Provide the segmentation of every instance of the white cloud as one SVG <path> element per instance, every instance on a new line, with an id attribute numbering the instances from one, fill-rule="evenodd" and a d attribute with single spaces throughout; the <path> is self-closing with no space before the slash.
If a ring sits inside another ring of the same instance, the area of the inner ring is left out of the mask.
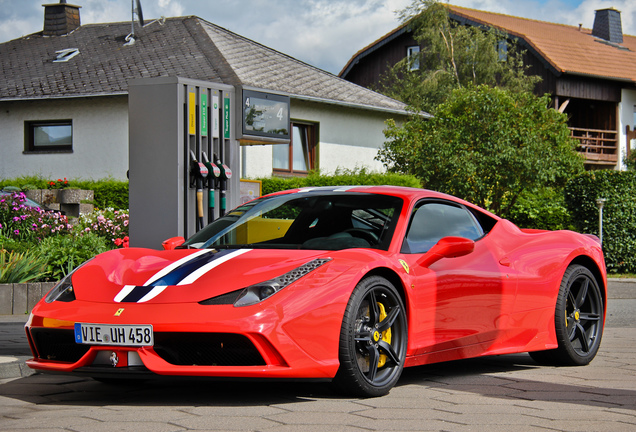
<path id="1" fill-rule="evenodd" d="M 158 5 L 161 16 L 171 17 L 174 16 L 184 16 L 184 6 L 179 1 L 173 0 L 159 0 Z M 143 8 L 143 2 L 142 5 Z"/>

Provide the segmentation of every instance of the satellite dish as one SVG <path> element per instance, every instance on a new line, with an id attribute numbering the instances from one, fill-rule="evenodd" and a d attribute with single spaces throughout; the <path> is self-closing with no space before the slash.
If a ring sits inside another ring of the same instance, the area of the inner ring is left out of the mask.
<path id="1" fill-rule="evenodd" d="M 142 27 L 144 26 L 144 21 L 142 9 L 140 0 L 136 0 L 136 12 L 139 22 Z"/>

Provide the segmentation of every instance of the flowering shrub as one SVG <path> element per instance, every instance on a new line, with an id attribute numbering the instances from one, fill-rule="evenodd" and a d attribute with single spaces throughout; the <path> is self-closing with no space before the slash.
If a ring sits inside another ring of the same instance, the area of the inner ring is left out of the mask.
<path id="1" fill-rule="evenodd" d="M 52 211 L 46 211 L 38 207 L 32 207 L 28 205 L 26 196 L 21 192 L 13 192 L 12 194 L 0 196 L 0 237 L 12 238 L 17 240 L 28 241 L 41 240 L 46 237 L 56 235 L 68 233 L 72 228 L 65 216 L 58 212 Z"/>
<path id="2" fill-rule="evenodd" d="M 115 210 L 111 207 L 103 210 L 96 210 L 92 213 L 87 215 L 81 215 L 77 223 L 75 229 L 85 233 L 93 233 L 108 240 L 108 242 L 116 247 L 129 247 L 129 242 L 128 231 L 129 215 L 127 211 L 121 210 Z"/>
<path id="3" fill-rule="evenodd" d="M 69 185 L 67 178 L 62 179 L 58 179 L 55 181 L 49 181 L 48 188 L 49 189 L 62 189 L 68 187 Z"/>

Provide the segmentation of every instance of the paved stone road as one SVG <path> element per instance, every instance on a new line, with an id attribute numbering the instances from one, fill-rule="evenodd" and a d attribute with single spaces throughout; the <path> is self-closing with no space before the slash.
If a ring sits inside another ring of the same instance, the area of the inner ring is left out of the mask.
<path id="1" fill-rule="evenodd" d="M 599 354 L 589 366 L 568 368 L 539 367 L 525 354 L 476 359 L 406 369 L 398 385 L 385 397 L 370 399 L 344 398 L 333 392 L 327 384 L 230 382 L 168 380 L 148 383 L 117 386 L 98 383 L 93 380 L 50 375 L 34 375 L 17 379 L 0 379 L 0 431 L 183 431 L 196 430 L 297 432 L 310 431 L 511 431 L 636 431 L 636 324 L 632 318 L 636 312 L 636 285 L 627 283 L 613 283 L 611 287 L 607 326 Z"/>

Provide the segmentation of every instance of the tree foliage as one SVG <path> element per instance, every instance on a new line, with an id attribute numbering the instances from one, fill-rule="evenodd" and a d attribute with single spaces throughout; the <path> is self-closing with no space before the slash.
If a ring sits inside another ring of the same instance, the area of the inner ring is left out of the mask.
<path id="1" fill-rule="evenodd" d="M 448 97 L 453 89 L 467 86 L 484 84 L 495 85 L 515 91 L 531 91 L 540 78 L 527 76 L 525 67 L 522 60 L 522 52 L 514 41 L 509 39 L 506 34 L 495 29 L 488 29 L 461 24 L 450 19 L 447 6 L 436 0 L 414 0 L 412 4 L 401 12 L 401 21 L 411 28 L 415 39 L 421 47 L 419 55 L 407 58 L 398 63 L 382 78 L 379 90 L 390 96 L 403 101 L 415 109 L 435 113 L 436 107 Z M 415 61 L 419 62 L 419 68 L 415 69 L 411 67 Z"/>
<path id="2" fill-rule="evenodd" d="M 437 107 L 436 115 L 428 120 L 415 113 L 401 126 L 389 121 L 385 135 L 387 140 L 377 157 L 390 171 L 413 175 L 422 180 L 424 187 L 459 196 L 505 217 L 525 189 L 542 186 L 561 186 L 572 176 L 583 170 L 583 160 L 574 150 L 576 146 L 566 125 L 566 116 L 548 107 L 549 96 L 537 97 L 527 92 L 514 92 L 484 85 L 459 88 L 454 90 L 448 100 Z"/>

